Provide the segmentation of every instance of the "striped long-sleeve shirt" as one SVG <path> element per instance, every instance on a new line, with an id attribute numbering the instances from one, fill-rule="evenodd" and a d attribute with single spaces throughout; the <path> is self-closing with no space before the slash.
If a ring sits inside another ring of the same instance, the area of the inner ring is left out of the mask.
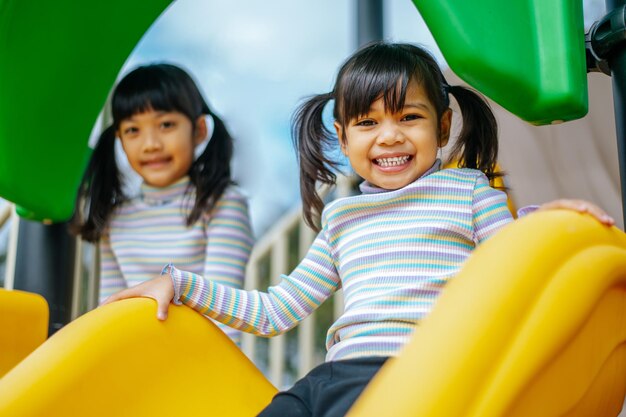
<path id="1" fill-rule="evenodd" d="M 444 286 L 458 271 L 476 246 L 513 219 L 507 207 L 505 194 L 490 187 L 487 178 L 479 171 L 468 169 L 439 169 L 438 162 L 418 180 L 401 189 L 388 191 L 364 183 L 361 187 L 362 194 L 337 200 L 327 205 L 322 214 L 322 228 L 305 258 L 290 275 L 284 275 L 278 285 L 270 287 L 267 292 L 234 290 L 172 266 L 168 269 L 174 283 L 175 298 L 212 318 L 241 330 L 264 336 L 276 335 L 294 327 L 340 287 L 344 290 L 345 310 L 327 333 L 327 361 L 370 356 L 394 356 L 409 339 L 415 325 L 431 311 Z"/>
<path id="2" fill-rule="evenodd" d="M 191 226 L 186 226 L 186 221 L 195 201 L 195 193 L 185 195 L 190 179 L 185 177 L 166 188 L 157 188 L 142 184 L 140 196 L 123 204 L 115 210 L 106 233 L 100 241 L 101 259 L 100 301 L 122 289 L 136 285 L 159 275 L 165 262 L 173 262 L 188 271 L 211 278 L 214 282 L 233 288 L 242 288 L 246 266 L 253 243 L 246 198 L 234 186 L 227 189 L 211 213 L 207 213 Z M 226 326 L 220 327 L 236 341 L 238 332 Z"/>

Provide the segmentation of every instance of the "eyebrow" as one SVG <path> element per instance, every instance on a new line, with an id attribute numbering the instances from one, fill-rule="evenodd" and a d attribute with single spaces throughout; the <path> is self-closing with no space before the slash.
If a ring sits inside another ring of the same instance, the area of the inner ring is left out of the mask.
<path id="1" fill-rule="evenodd" d="M 410 108 L 415 108 L 419 109 L 428 110 L 431 108 L 426 104 L 421 102 L 416 102 L 406 103 L 406 101 L 403 107 L 405 108 L 409 107 Z"/>

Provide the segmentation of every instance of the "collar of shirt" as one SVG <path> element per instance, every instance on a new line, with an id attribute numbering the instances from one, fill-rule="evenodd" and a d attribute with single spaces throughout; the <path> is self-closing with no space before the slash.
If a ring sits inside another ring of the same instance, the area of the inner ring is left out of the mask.
<path id="1" fill-rule="evenodd" d="M 142 182 L 140 193 L 142 200 L 149 204 L 163 204 L 183 196 L 187 190 L 190 184 L 190 180 L 188 176 L 185 176 L 175 182 L 165 187 L 155 187 Z"/>

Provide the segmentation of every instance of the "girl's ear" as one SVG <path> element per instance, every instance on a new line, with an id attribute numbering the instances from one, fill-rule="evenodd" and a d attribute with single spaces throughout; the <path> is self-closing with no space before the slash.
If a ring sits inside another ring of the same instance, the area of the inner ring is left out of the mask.
<path id="1" fill-rule="evenodd" d="M 451 128 L 451 124 L 452 112 L 450 107 L 443 112 L 440 122 L 439 131 L 439 147 L 443 147 L 446 146 L 449 140 Z"/>
<path id="2" fill-rule="evenodd" d="M 207 134 L 207 126 L 206 122 L 205 115 L 201 115 L 196 119 L 195 128 L 193 136 L 193 142 L 196 146 L 203 142 L 206 138 Z"/>
<path id="3" fill-rule="evenodd" d="M 341 125 L 337 122 L 335 120 L 334 125 L 342 153 L 346 156 L 348 156 L 348 151 L 347 144 L 343 139 L 343 129 Z"/>

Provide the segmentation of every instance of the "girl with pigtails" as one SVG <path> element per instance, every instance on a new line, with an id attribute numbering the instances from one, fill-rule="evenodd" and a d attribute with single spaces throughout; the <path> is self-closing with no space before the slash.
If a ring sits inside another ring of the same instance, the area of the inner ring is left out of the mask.
<path id="1" fill-rule="evenodd" d="M 111 99 L 112 124 L 104 130 L 95 148 L 80 187 L 72 230 L 86 240 L 99 243 L 101 251 L 100 302 L 114 294 L 160 275 L 164 263 L 172 262 L 193 273 L 209 277 L 216 283 L 233 288 L 242 288 L 247 263 L 253 242 L 246 198 L 232 182 L 230 164 L 233 148 L 233 141 L 221 119 L 211 111 L 191 77 L 179 67 L 168 64 L 152 64 L 132 70 L 117 84 Z M 119 141 L 131 167 L 142 179 L 139 195 L 132 197 L 125 195 L 121 173 L 116 163 L 115 144 Z M 220 324 L 221 328 L 237 343 L 240 337 L 238 331 Z"/>
<path id="2" fill-rule="evenodd" d="M 299 159 L 304 218 L 319 233 L 306 256 L 290 275 L 283 275 L 281 282 L 264 292 L 236 290 L 170 263 L 161 277 L 111 297 L 108 301 L 147 295 L 157 300 L 159 318 L 165 318 L 170 302 L 183 303 L 237 329 L 263 336 L 275 336 L 294 327 L 341 287 L 343 291 L 345 310 L 327 332 L 327 359 L 288 390 L 277 394 L 259 416 L 343 416 L 386 360 L 397 355 L 410 338 L 416 325 L 428 315 L 449 280 L 453 279 L 475 247 L 513 220 L 507 206 L 505 193 L 490 187 L 490 180 L 499 175 L 495 170 L 498 146 L 496 121 L 484 98 L 462 86 L 449 86 L 431 55 L 415 45 L 378 42 L 360 49 L 342 65 L 332 92 L 310 97 L 294 113 L 293 133 Z M 330 157 L 336 144 L 347 157 L 353 170 L 364 180 L 360 186 L 361 194 L 324 204 L 316 190 L 320 183 L 334 184 L 337 162 Z M 444 169 L 437 153 L 448 144 L 452 119 L 448 95 L 454 96 L 460 106 L 463 126 L 451 156 L 460 162 L 460 168 Z M 563 208 L 591 214 L 604 224 L 611 225 L 614 221 L 592 203 L 575 200 L 557 200 L 538 209 Z M 334 130 L 325 126 L 321 117 L 326 104 L 334 102 Z"/>

